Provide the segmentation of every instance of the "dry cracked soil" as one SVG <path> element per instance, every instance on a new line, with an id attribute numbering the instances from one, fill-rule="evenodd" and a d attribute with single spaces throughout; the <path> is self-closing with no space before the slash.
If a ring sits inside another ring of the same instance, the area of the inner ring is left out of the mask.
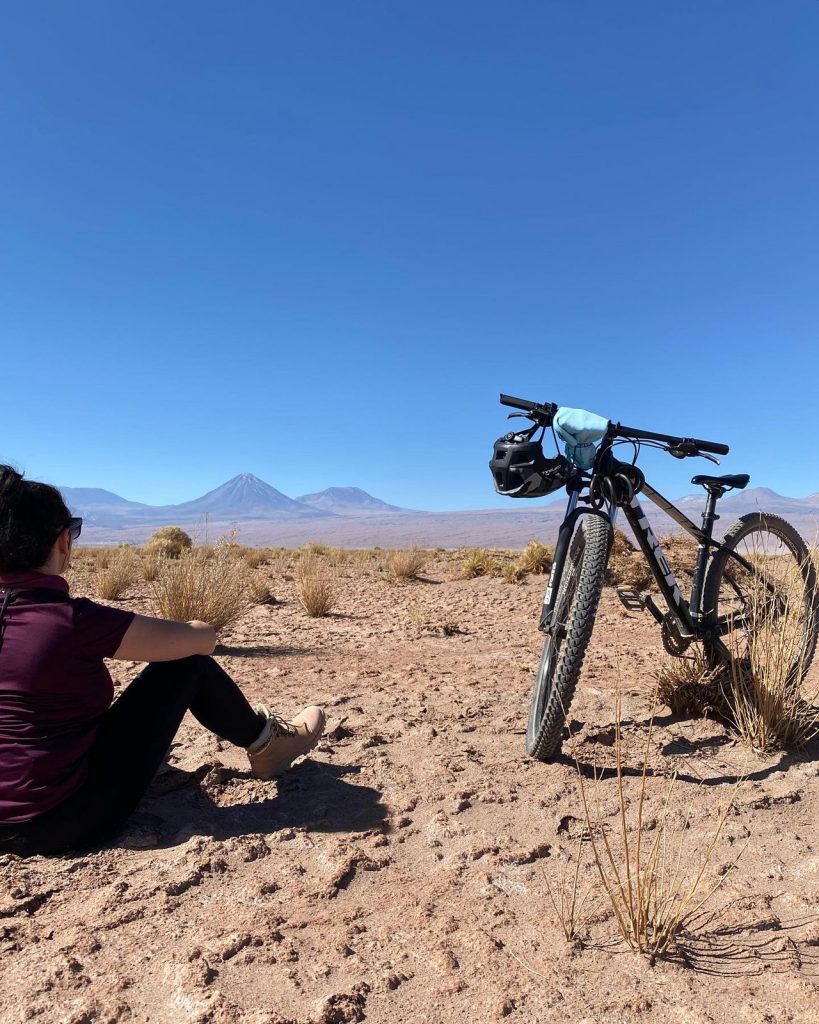
<path id="1" fill-rule="evenodd" d="M 566 756 L 549 765 L 526 759 L 523 748 L 530 685 L 541 642 L 536 626 L 545 578 L 535 575 L 514 586 L 495 578 L 460 579 L 456 553 L 432 555 L 421 580 L 395 586 L 371 565 L 338 567 L 339 604 L 333 616 L 310 620 L 298 606 L 287 564 L 260 567 L 278 602 L 250 608 L 224 632 L 216 657 L 250 695 L 287 714 L 314 700 L 327 708 L 329 729 L 319 747 L 278 782 L 251 778 L 243 755 L 186 717 L 165 765 L 130 824 L 114 845 L 60 858 L 0 857 L 0 1021 L 72 1024 L 292 1024 L 508 1022 L 814 1024 L 819 1018 L 819 861 L 816 745 L 797 755 L 755 756 L 714 720 L 686 720 L 660 706 L 649 738 L 654 673 L 663 649 L 651 617 L 626 610 L 607 587 L 575 701 Z M 590 861 L 583 861 L 578 886 L 591 892 L 583 942 L 567 943 L 551 902 L 585 832 L 578 769 L 613 836 L 619 827 L 616 781 L 610 771 L 596 784 L 593 771 L 613 765 L 615 690 L 620 691 L 627 810 L 636 805 L 644 755 L 649 749 L 644 832 L 657 828 L 671 773 L 677 773 L 669 814 L 669 843 L 683 851 L 683 869 L 698 862 L 738 778 L 744 778 L 705 871 L 704 884 L 722 883 L 670 960 L 651 961 L 625 947 Z M 150 585 L 140 582 L 118 603 L 150 611 Z M 136 664 L 110 663 L 118 688 L 140 670 Z M 92 575 L 76 571 L 73 592 L 95 594 Z"/>

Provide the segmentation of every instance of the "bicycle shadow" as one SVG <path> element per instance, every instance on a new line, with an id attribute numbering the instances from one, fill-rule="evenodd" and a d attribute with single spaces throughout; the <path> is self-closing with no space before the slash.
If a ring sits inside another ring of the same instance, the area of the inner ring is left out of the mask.
<path id="1" fill-rule="evenodd" d="M 709 787 L 732 785 L 747 781 L 763 781 L 777 773 L 786 771 L 793 766 L 819 760 L 819 736 L 797 751 L 781 751 L 773 762 L 752 771 L 725 772 L 711 776 L 698 775 L 682 770 L 675 765 L 666 767 L 636 766 L 621 763 L 620 771 L 623 777 L 667 778 L 674 773 L 679 781 Z M 730 735 L 716 735 L 693 740 L 678 736 L 660 746 L 659 754 L 666 758 L 713 751 L 734 741 Z M 554 762 L 575 768 L 587 781 L 617 776 L 614 763 L 606 764 L 584 759 L 577 755 L 561 752 Z M 654 726 L 679 724 L 689 720 L 673 714 L 653 719 Z M 613 738 L 615 728 L 612 724 L 609 730 L 599 730 L 594 739 L 604 736 L 603 745 L 609 749 L 614 746 Z M 648 728 L 652 720 L 639 721 L 624 719 L 620 727 Z M 580 723 L 572 722 L 572 730 Z"/>

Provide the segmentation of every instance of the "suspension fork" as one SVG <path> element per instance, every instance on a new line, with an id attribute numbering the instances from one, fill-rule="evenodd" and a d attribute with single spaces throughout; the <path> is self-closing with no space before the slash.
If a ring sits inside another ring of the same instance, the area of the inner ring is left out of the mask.
<path id="1" fill-rule="evenodd" d="M 575 525 L 580 516 L 585 514 L 606 516 L 613 529 L 617 514 L 617 506 L 611 506 L 606 514 L 596 509 L 577 508 L 579 491 L 572 491 L 569 496 L 565 516 L 560 527 L 553 560 L 549 576 L 538 628 L 542 632 L 549 634 L 557 595 L 559 591 L 569 547 L 574 531 Z"/>

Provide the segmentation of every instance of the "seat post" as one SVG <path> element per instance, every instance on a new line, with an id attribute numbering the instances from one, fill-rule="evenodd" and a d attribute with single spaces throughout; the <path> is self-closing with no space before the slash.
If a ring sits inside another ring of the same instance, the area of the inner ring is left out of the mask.
<path id="1" fill-rule="evenodd" d="M 714 522 L 720 518 L 715 512 L 717 499 L 725 492 L 717 487 L 707 487 L 707 496 L 705 508 L 702 515 L 702 530 L 707 539 L 699 542 L 696 565 L 692 585 L 692 590 L 690 604 L 690 613 L 693 620 L 698 621 L 702 618 L 701 599 L 705 573 L 708 557 Z"/>

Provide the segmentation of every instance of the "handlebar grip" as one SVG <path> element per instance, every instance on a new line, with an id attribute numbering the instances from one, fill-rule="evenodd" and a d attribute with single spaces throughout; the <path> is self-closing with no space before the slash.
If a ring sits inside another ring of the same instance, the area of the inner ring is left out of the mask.
<path id="1" fill-rule="evenodd" d="M 536 403 L 526 400 L 518 398 L 501 393 L 500 398 L 500 403 L 504 405 L 522 410 L 527 412 L 531 411 L 536 407 Z"/>
<path id="2" fill-rule="evenodd" d="M 724 444 L 698 439 L 690 439 L 692 443 L 700 450 L 718 455 L 725 455 L 729 454 L 729 446 Z"/>

